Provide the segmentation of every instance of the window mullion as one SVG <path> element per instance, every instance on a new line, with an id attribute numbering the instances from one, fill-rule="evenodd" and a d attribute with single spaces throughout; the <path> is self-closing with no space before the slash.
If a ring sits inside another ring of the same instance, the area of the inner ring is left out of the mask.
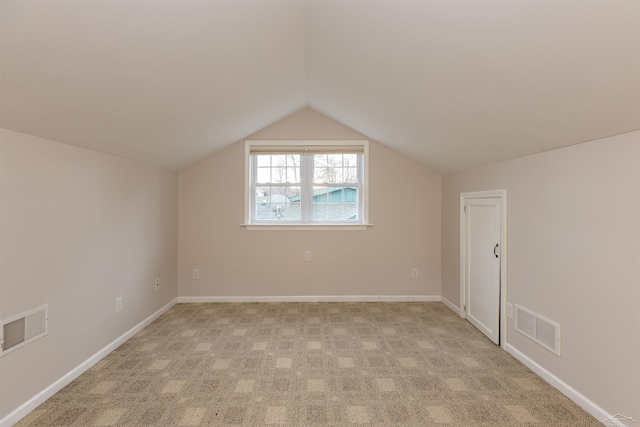
<path id="1" fill-rule="evenodd" d="M 301 154 L 301 192 L 302 212 L 301 219 L 303 223 L 307 224 L 312 222 L 313 216 L 313 154 Z"/>

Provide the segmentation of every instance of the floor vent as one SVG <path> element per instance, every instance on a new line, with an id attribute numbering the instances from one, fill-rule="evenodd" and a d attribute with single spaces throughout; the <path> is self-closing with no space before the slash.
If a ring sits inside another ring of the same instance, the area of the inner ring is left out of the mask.
<path id="1" fill-rule="evenodd" d="M 48 333 L 48 304 L 38 308 L 13 317 L 0 323 L 0 357 L 12 351 L 16 350 L 37 339 L 44 336 Z"/>
<path id="2" fill-rule="evenodd" d="M 516 330 L 534 341 L 545 348 L 561 357 L 561 332 L 560 325 L 519 306 L 516 304 Z"/>

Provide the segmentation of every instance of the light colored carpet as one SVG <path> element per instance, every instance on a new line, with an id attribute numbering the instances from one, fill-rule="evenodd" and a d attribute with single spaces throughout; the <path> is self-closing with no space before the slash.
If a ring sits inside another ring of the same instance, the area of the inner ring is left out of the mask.
<path id="1" fill-rule="evenodd" d="M 332 426 L 355 425 L 384 426 L 602 426 L 596 420 L 440 303 L 226 303 L 222 304 L 178 304 L 23 419 L 17 426 L 122 426 L 239 425 Z"/>

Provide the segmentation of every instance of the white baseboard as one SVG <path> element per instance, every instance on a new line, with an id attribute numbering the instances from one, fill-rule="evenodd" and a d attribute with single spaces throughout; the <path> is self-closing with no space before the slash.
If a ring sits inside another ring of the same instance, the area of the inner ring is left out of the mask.
<path id="1" fill-rule="evenodd" d="M 460 310 L 459 307 L 454 304 L 450 301 L 444 297 L 441 297 L 441 302 L 445 304 L 446 306 L 457 314 L 459 315 L 460 314 Z"/>
<path id="2" fill-rule="evenodd" d="M 8 427 L 13 425 L 23 418 L 45 401 L 73 381 L 114 350 L 163 314 L 176 304 L 177 300 L 176 298 L 169 303 L 135 326 L 76 367 L 43 390 L 6 416 L 0 420 L 0 427 Z"/>
<path id="3" fill-rule="evenodd" d="M 610 418 L 614 414 L 610 414 L 606 411 L 550 372 L 533 360 L 507 342 L 504 347 L 505 350 L 551 385 L 554 387 L 595 418 L 601 422 Z"/>
<path id="4" fill-rule="evenodd" d="M 176 298 L 178 303 L 209 303 L 213 302 L 217 303 L 228 302 L 437 302 L 441 301 L 441 296 L 417 295 L 347 295 L 343 296 L 244 296 L 194 297 L 184 296 Z"/>

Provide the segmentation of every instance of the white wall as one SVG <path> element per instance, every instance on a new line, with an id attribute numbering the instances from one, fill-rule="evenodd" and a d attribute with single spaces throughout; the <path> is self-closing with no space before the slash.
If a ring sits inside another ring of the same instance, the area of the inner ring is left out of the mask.
<path id="1" fill-rule="evenodd" d="M 515 331 L 513 320 L 508 321 L 508 343 L 610 414 L 620 413 L 640 420 L 640 131 L 617 136 L 443 176 L 442 204 L 442 294 L 456 305 L 459 301 L 459 196 L 461 192 L 497 189 L 508 189 L 508 301 L 520 305 L 562 325 L 562 357 L 557 357 Z"/>
<path id="2" fill-rule="evenodd" d="M 0 420 L 137 324 L 173 300 L 177 294 L 177 173 L 172 171 L 7 130 L 1 130 L 0 137 L 0 256 L 0 320 L 49 303 L 49 335 L 0 358 Z M 116 297 L 123 297 L 123 312 L 115 313 Z M 161 289 L 156 292 L 153 287 L 156 276 L 161 279 Z"/>
<path id="3" fill-rule="evenodd" d="M 424 166 L 373 141 L 370 145 L 370 222 L 375 225 L 365 231 L 299 231 L 249 230 L 240 226 L 244 221 L 244 140 L 239 142 L 180 172 L 179 293 L 180 297 L 357 296 L 395 295 L 440 296 L 440 193 L 441 177 Z M 305 109 L 247 138 L 257 140 L 310 139 L 314 140 L 367 139 L 363 135 L 343 126 L 312 110 Z M 304 263 L 303 256 L 305 250 L 311 251 L 313 261 Z M 411 279 L 412 267 L 419 268 L 419 279 Z M 200 268 L 200 280 L 192 279 L 193 268 Z"/>

